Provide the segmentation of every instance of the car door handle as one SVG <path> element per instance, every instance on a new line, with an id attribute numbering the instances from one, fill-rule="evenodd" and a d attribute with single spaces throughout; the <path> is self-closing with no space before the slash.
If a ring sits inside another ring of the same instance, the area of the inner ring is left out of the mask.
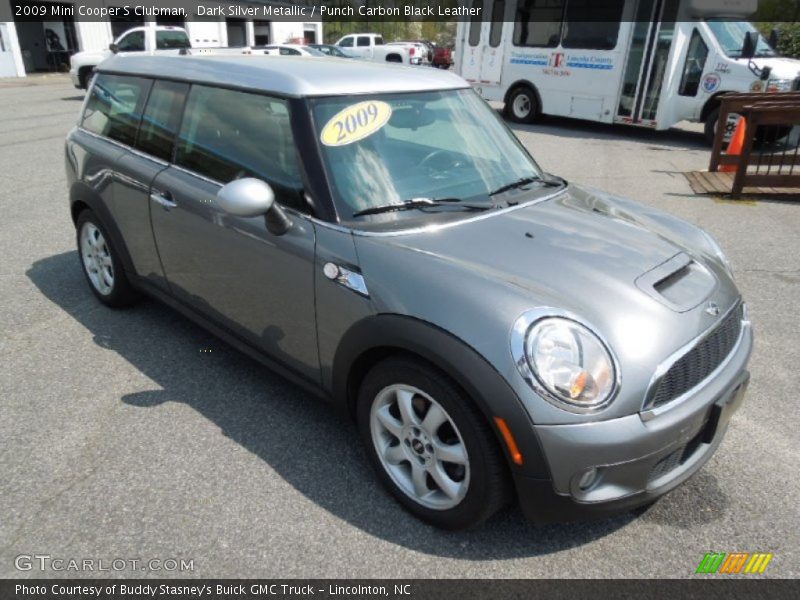
<path id="1" fill-rule="evenodd" d="M 162 193 L 153 191 L 150 195 L 150 199 L 155 202 L 161 205 L 165 210 L 169 210 L 173 208 L 177 207 L 177 203 L 173 201 L 172 196 L 170 192 L 166 192 Z"/>

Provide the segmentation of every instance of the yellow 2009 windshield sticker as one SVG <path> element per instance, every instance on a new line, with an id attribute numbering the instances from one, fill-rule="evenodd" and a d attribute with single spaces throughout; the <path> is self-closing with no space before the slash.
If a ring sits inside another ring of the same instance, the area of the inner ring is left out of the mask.
<path id="1" fill-rule="evenodd" d="M 382 101 L 369 100 L 357 103 L 349 106 L 342 110 L 331 118 L 322 130 L 320 137 L 322 143 L 327 146 L 344 146 L 363 139 L 375 133 L 387 123 L 392 113 L 391 105 Z"/>

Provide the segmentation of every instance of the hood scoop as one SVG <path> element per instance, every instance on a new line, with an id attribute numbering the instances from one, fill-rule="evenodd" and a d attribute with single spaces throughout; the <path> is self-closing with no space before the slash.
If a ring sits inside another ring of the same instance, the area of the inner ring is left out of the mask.
<path id="1" fill-rule="evenodd" d="M 698 263 L 685 253 L 679 253 L 650 271 L 637 278 L 635 282 L 638 288 L 676 312 L 686 312 L 698 306 L 711 295 L 716 286 L 716 278 L 706 267 Z"/>

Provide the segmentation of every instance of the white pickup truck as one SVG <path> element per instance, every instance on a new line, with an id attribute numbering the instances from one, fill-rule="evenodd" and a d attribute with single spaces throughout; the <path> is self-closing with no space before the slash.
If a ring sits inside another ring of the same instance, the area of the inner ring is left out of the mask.
<path id="1" fill-rule="evenodd" d="M 71 66 L 70 73 L 73 84 L 79 89 L 87 89 L 94 68 L 111 55 L 116 53 L 123 54 L 135 53 L 142 54 L 178 53 L 183 49 L 191 48 L 191 42 L 187 33 L 183 28 L 170 26 L 156 26 L 154 27 L 136 27 L 125 32 L 116 39 L 107 50 L 78 52 L 71 57 Z"/>
<path id="2" fill-rule="evenodd" d="M 359 33 L 346 35 L 338 40 L 335 45 L 345 48 L 347 52 L 357 57 L 380 62 L 390 62 L 415 65 L 422 64 L 424 56 L 415 48 L 414 44 L 399 44 L 386 45 L 381 35 L 373 33 Z"/>

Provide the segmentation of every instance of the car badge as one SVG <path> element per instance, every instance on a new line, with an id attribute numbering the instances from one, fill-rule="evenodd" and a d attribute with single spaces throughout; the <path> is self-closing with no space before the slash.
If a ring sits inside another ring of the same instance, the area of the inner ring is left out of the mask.
<path id="1" fill-rule="evenodd" d="M 705 308 L 705 312 L 711 316 L 715 317 L 720 314 L 720 309 L 717 304 L 713 302 L 709 302 Z"/>

